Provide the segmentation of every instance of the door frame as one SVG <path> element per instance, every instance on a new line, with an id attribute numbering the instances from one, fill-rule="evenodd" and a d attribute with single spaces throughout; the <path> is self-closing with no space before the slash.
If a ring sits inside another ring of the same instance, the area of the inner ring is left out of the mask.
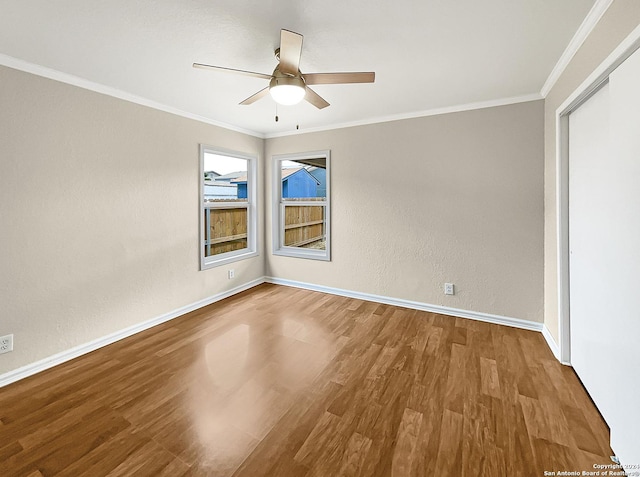
<path id="1" fill-rule="evenodd" d="M 611 73 L 640 47 L 640 26 L 637 26 L 608 56 L 559 107 L 555 112 L 556 134 L 556 202 L 557 234 L 556 238 L 557 254 L 557 261 L 559 340 L 560 361 L 564 364 L 571 365 L 570 316 L 570 304 L 569 287 L 570 283 L 569 268 L 569 115 L 578 108 L 598 90 L 608 79 Z"/>

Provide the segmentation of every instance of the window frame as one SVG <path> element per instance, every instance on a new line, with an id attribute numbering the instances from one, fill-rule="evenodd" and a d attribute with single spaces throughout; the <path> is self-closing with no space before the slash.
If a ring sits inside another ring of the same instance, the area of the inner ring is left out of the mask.
<path id="1" fill-rule="evenodd" d="M 331 189 L 330 168 L 330 150 L 273 155 L 271 164 L 272 180 L 272 195 L 271 199 L 272 205 L 272 251 L 274 255 L 325 261 L 331 261 L 331 208 L 330 193 Z M 284 246 L 284 215 L 283 210 L 285 206 L 282 196 L 281 161 L 291 161 L 324 158 L 326 162 L 326 197 L 325 201 L 296 202 L 289 205 L 306 206 L 304 205 L 317 206 L 321 205 L 325 207 L 325 250 L 307 249 L 299 247 Z"/>
<path id="2" fill-rule="evenodd" d="M 199 254 L 201 271 L 258 256 L 257 241 L 258 216 L 257 211 L 257 156 L 227 149 L 200 144 L 199 150 L 199 241 L 200 249 Z M 204 197 L 204 157 L 206 153 L 242 159 L 247 161 L 247 202 L 221 202 L 214 205 L 205 206 Z M 242 249 L 205 257 L 205 248 L 206 244 L 205 235 L 205 209 L 218 209 L 241 208 L 237 205 L 241 205 L 247 209 L 247 247 Z"/>

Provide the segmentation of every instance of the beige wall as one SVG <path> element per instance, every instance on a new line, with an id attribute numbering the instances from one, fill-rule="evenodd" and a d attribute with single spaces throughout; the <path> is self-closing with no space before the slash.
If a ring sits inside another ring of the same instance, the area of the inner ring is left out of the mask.
<path id="1" fill-rule="evenodd" d="M 615 0 L 596 26 L 551 90 L 545 99 L 545 161 L 544 198 L 545 208 L 544 275 L 544 315 L 545 323 L 557 342 L 559 338 L 558 321 L 557 212 L 556 189 L 556 110 L 567 98 L 596 68 L 640 22 L 640 3 L 636 0 Z"/>
<path id="2" fill-rule="evenodd" d="M 0 241 L 3 251 L 0 257 L 0 335 L 14 333 L 15 351 L 0 356 L 1 374 L 169 312 L 266 275 L 374 294 L 542 322 L 543 190 L 542 148 L 543 101 L 264 140 L 212 126 L 8 68 L 0 67 Z M 332 150 L 332 191 L 333 261 L 325 262 L 270 256 L 270 208 L 262 202 L 259 236 L 266 239 L 258 257 L 233 264 L 236 280 L 226 280 L 227 267 L 198 271 L 198 143 L 259 155 L 259 197 L 268 199 L 270 191 L 262 187 L 271 175 L 264 159 L 274 154 L 325 149 Z M 457 294 L 448 298 L 441 292 L 444 281 L 455 282 Z"/>
<path id="3" fill-rule="evenodd" d="M 275 277 L 432 304 L 541 322 L 543 313 L 543 100 L 506 106 L 270 139 L 266 141 L 265 158 L 270 161 L 272 155 L 326 149 L 331 149 L 332 261 L 326 262 L 271 255 L 270 225 L 267 226 L 267 274 Z M 444 296 L 444 282 L 454 282 L 457 291 L 455 296 Z M 271 167 L 267 167 L 266 192 L 270 198 Z M 266 208 L 266 223 L 271 225 L 271 210 Z"/>
<path id="4" fill-rule="evenodd" d="M 0 66 L 0 323 L 0 335 L 15 334 L 14 352 L 0 355 L 0 374 L 182 307 L 264 275 L 264 255 L 233 264 L 237 276 L 232 282 L 226 278 L 226 267 L 199 272 L 198 211 L 198 144 L 204 143 L 262 156 L 265 141 Z M 259 176 L 264 164 L 259 159 Z"/>

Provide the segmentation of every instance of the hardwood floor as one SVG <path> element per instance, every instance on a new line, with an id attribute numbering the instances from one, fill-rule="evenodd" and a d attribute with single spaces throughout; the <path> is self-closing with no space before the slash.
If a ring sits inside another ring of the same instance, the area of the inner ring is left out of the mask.
<path id="1" fill-rule="evenodd" d="M 593 470 L 593 463 L 610 463 L 607 428 L 571 369 L 558 364 L 539 333 L 274 285 L 263 285 L 169 322 L 0 390 L 0 476 L 320 476 L 542 476 L 545 472 Z"/>

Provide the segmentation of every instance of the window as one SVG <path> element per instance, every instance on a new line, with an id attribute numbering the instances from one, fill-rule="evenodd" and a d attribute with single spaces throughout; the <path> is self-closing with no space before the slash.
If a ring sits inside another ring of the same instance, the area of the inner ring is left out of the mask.
<path id="1" fill-rule="evenodd" d="M 200 207 L 201 211 L 200 238 L 201 269 L 206 269 L 257 255 L 256 242 L 256 232 L 257 226 L 255 178 L 256 174 L 256 158 L 239 153 L 220 150 L 201 145 L 200 150 Z"/>
<path id="2" fill-rule="evenodd" d="M 330 151 L 273 156 L 272 178 L 273 227 L 273 253 L 277 255 L 324 260 L 330 260 Z"/>

